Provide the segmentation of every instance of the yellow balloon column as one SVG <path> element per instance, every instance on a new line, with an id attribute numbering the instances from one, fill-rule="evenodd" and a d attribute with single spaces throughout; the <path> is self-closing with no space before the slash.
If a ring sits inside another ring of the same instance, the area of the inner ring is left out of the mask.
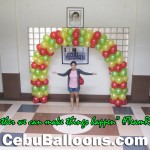
<path id="1" fill-rule="evenodd" d="M 128 79 L 126 65 L 127 67 L 127 63 L 125 62 L 121 51 L 117 49 L 117 46 L 113 40 L 108 40 L 106 35 L 102 34 L 98 31 L 94 32 L 92 30 L 88 30 L 83 28 L 75 28 L 77 29 L 69 28 L 65 28 L 61 30 L 63 31 L 58 30 L 54 32 L 51 32 L 50 35 L 46 34 L 45 34 L 41 43 L 37 45 L 37 49 L 34 53 L 33 60 L 34 60 L 31 65 L 31 80 L 32 88 L 33 102 L 36 103 L 40 102 L 45 103 L 47 102 L 48 98 L 47 99 L 48 93 L 48 86 L 49 81 L 47 78 L 48 73 L 48 69 L 47 68 L 50 62 L 50 57 L 54 55 L 54 50 L 60 48 L 60 46 L 83 46 L 92 48 L 96 48 L 102 55 L 105 61 L 108 65 L 108 67 L 110 74 L 111 85 L 110 90 L 110 97 L 109 102 L 116 105 L 118 107 L 122 105 L 127 104 L 126 95 L 128 91 L 127 84 Z"/>

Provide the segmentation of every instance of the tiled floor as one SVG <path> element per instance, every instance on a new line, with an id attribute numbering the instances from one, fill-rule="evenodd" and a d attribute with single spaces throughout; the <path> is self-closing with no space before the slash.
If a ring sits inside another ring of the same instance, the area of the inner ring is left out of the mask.
<path id="1" fill-rule="evenodd" d="M 54 103 L 55 102 L 50 102 L 46 104 L 35 104 L 35 105 L 31 102 L 4 101 L 0 101 L 0 119 L 7 116 L 11 119 L 16 121 L 26 119 L 27 121 L 34 120 L 39 120 L 43 122 L 43 124 L 45 120 L 52 120 L 50 121 L 57 119 L 60 115 L 60 118 L 65 118 L 75 116 L 76 120 L 88 119 L 91 120 L 95 115 L 97 120 L 106 119 L 115 120 L 119 115 L 120 119 L 116 121 L 116 125 L 108 125 L 104 128 L 100 128 L 99 125 L 92 126 L 90 124 L 82 130 L 80 126 L 75 125 L 73 126 L 62 125 L 64 126 L 41 125 L 19 125 L 17 124 L 13 126 L 11 125 L 4 126 L 0 125 L 0 149 L 10 148 L 17 149 L 27 149 L 29 150 L 34 148 L 39 149 L 49 149 L 49 147 L 39 147 L 41 146 L 36 147 L 32 146 L 28 147 L 17 147 L 13 145 L 6 147 L 3 144 L 1 139 L 4 135 L 8 133 L 15 137 L 22 137 L 24 133 L 30 137 L 38 137 L 44 134 L 50 134 L 54 136 L 52 137 L 60 136 L 63 134 L 68 133 L 72 134 L 72 138 L 77 136 L 83 138 L 86 136 L 91 137 L 109 137 L 113 141 L 118 137 L 133 137 L 131 138 L 138 137 L 147 137 L 149 140 L 148 142 L 149 144 L 148 146 L 134 146 L 135 145 L 127 146 L 126 145 L 120 146 L 102 146 L 98 147 L 86 146 L 87 147 L 82 146 L 60 147 L 56 147 L 52 146 L 51 149 L 89 149 L 112 150 L 147 150 L 150 143 L 150 126 L 146 125 L 140 125 L 142 126 L 136 125 L 122 125 L 122 121 L 123 117 L 131 115 L 134 120 L 144 120 L 144 116 L 150 116 L 150 104 L 129 104 L 125 106 L 121 107 L 114 107 L 114 105 L 103 103 L 80 103 L 80 109 L 78 110 L 75 108 L 72 110 L 69 109 L 70 104 L 66 102 L 62 103 L 58 102 Z"/>

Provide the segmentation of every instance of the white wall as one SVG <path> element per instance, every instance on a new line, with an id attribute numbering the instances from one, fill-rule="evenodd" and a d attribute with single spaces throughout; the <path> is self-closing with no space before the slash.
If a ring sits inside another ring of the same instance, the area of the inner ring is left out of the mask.
<path id="1" fill-rule="evenodd" d="M 21 78 L 21 86 L 22 92 L 31 92 L 31 86 L 29 82 L 30 78 L 29 70 L 28 65 L 29 64 L 28 49 L 27 27 L 37 27 L 35 26 L 41 27 L 45 26 L 52 27 L 66 27 L 66 7 L 84 7 L 85 27 L 116 27 L 121 26 L 130 27 L 130 36 L 129 67 L 128 67 L 130 79 L 130 83 L 131 83 L 133 61 L 134 39 L 135 29 L 136 5 L 136 1 L 125 0 L 119 1 L 121 0 L 89 0 L 83 1 L 85 0 L 62 0 L 64 1 L 57 0 L 53 1 L 47 0 L 40 1 L 34 0 L 17 0 L 16 3 L 17 19 L 18 41 L 19 55 L 19 59 Z M 84 77 L 86 82 L 81 91 L 82 94 L 86 93 L 87 94 L 109 94 L 109 78 L 106 65 L 99 54 L 97 54 L 96 50 L 90 49 L 90 64 L 86 66 L 81 66 L 80 68 L 86 71 L 94 71 L 98 73 L 98 76 L 94 77 L 90 77 L 86 76 Z M 63 80 L 61 77 L 57 77 L 50 74 L 50 93 L 66 93 L 66 79 Z M 64 72 L 69 67 L 60 64 L 61 60 L 60 51 L 58 50 L 55 55 L 52 59 L 50 67 L 50 71 L 53 70 L 60 70 L 60 72 Z M 130 94 L 131 85 L 129 83 L 129 92 Z M 92 80 L 92 85 L 90 84 Z"/>
<path id="2" fill-rule="evenodd" d="M 16 27 L 17 29 L 16 22 L 16 15 L 15 0 L 0 0 L 0 49 L 1 61 L 1 65 L 2 73 L 18 73 L 19 71 L 18 64 L 18 60 L 17 43 L 17 32 Z"/>
<path id="3" fill-rule="evenodd" d="M 2 76 L 1 65 L 1 56 L 0 59 L 0 92 L 3 92 L 2 80 Z"/>
<path id="4" fill-rule="evenodd" d="M 150 75 L 150 6 L 150 1 L 148 0 L 138 0 L 137 3 L 137 15 L 136 28 L 135 45 L 135 55 L 134 66 L 134 70 L 133 74 L 136 75 Z"/>

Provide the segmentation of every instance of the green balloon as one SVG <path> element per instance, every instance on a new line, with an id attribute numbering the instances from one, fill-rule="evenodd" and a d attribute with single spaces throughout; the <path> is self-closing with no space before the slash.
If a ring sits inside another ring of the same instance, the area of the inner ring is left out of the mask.
<path id="1" fill-rule="evenodd" d="M 120 71 L 120 76 L 122 77 L 127 76 L 127 69 L 125 68 Z"/>
<path id="2" fill-rule="evenodd" d="M 37 50 L 36 52 L 35 50 L 34 55 L 36 58 L 40 58 L 41 55 L 40 54 Z"/>
<path id="3" fill-rule="evenodd" d="M 72 42 L 73 39 L 72 36 L 67 36 L 66 39 L 67 42 Z"/>
<path id="4" fill-rule="evenodd" d="M 79 43 L 80 46 L 84 46 L 84 43 Z"/>
<path id="5" fill-rule="evenodd" d="M 110 60 L 109 56 L 108 58 L 104 58 L 105 62 L 109 62 Z"/>
<path id="6" fill-rule="evenodd" d="M 34 72 L 35 75 L 38 76 L 42 73 L 41 72 L 39 69 L 35 69 Z"/>
<path id="7" fill-rule="evenodd" d="M 113 71 L 111 74 L 112 76 L 116 78 L 117 76 L 118 78 L 119 74 L 117 71 Z"/>
<path id="8" fill-rule="evenodd" d="M 101 49 L 101 45 L 99 44 L 98 44 L 95 46 L 96 50 L 100 50 Z"/>
<path id="9" fill-rule="evenodd" d="M 36 97 L 40 98 L 43 97 L 43 92 L 41 91 L 37 91 L 36 93 Z"/>
<path id="10" fill-rule="evenodd" d="M 115 94 L 119 95 L 122 94 L 122 90 L 120 88 L 116 88 L 115 90 Z"/>
<path id="11" fill-rule="evenodd" d="M 107 37 L 104 33 L 99 40 L 99 44 L 104 45 L 105 44 L 107 40 Z"/>
<path id="12" fill-rule="evenodd" d="M 116 57 L 114 54 L 112 54 L 109 56 L 110 60 L 111 61 L 115 61 Z"/>
<path id="13" fill-rule="evenodd" d="M 123 94 L 127 94 L 128 90 L 128 88 L 124 88 L 126 89 L 123 89 Z"/>
<path id="14" fill-rule="evenodd" d="M 122 54 L 123 53 L 119 50 L 117 50 L 117 52 L 115 54 L 116 57 L 120 57 Z"/>
<path id="15" fill-rule="evenodd" d="M 110 88 L 110 92 L 113 93 L 115 92 L 115 89 L 114 88 Z"/>
<path id="16" fill-rule="evenodd" d="M 72 42 L 69 42 L 68 45 L 71 46 L 73 45 Z"/>
<path id="17" fill-rule="evenodd" d="M 35 69 L 34 70 L 31 66 L 30 68 L 30 73 L 34 73 Z"/>
<path id="18" fill-rule="evenodd" d="M 54 46 L 56 42 L 54 39 L 50 38 L 49 41 L 50 46 Z"/>
<path id="19" fill-rule="evenodd" d="M 84 43 L 85 42 L 85 38 L 82 36 L 79 37 L 79 42 Z"/>
<path id="20" fill-rule="evenodd" d="M 39 89 L 37 86 L 33 85 L 32 88 L 32 92 L 36 92 L 40 90 Z"/>
<path id="21" fill-rule="evenodd" d="M 46 33 L 43 37 L 43 41 L 48 42 L 50 38 L 51 37 L 47 34 Z"/>
<path id="22" fill-rule="evenodd" d="M 40 87 L 40 91 L 44 92 L 45 91 L 49 88 L 45 85 L 43 85 Z"/>
<path id="23" fill-rule="evenodd" d="M 44 75 L 47 75 L 48 73 L 48 69 L 46 69 L 40 72 Z"/>
<path id="24" fill-rule="evenodd" d="M 45 56 L 42 57 L 42 58 L 45 62 L 50 60 L 50 56 L 45 55 Z"/>
<path id="25" fill-rule="evenodd" d="M 73 32 L 73 30 L 74 29 L 70 28 L 67 30 L 67 34 L 71 36 Z"/>
<path id="26" fill-rule="evenodd" d="M 55 42 L 54 48 L 56 49 L 60 48 L 60 45 L 56 43 Z"/>
<path id="27" fill-rule="evenodd" d="M 80 34 L 81 36 L 85 36 L 86 32 L 86 29 L 80 29 Z"/>

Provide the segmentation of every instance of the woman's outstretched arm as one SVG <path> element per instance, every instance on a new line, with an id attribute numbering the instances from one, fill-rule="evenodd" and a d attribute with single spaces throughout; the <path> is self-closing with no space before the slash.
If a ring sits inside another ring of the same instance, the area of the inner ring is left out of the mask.
<path id="1" fill-rule="evenodd" d="M 56 74 L 62 76 L 67 76 L 68 75 L 68 71 L 64 72 L 66 73 L 61 73 L 53 72 L 51 73 Z"/>
<path id="2" fill-rule="evenodd" d="M 80 73 L 80 74 L 87 75 L 97 75 L 97 73 L 93 73 L 95 72 L 91 73 L 85 72 L 79 69 L 78 69 Z"/>

